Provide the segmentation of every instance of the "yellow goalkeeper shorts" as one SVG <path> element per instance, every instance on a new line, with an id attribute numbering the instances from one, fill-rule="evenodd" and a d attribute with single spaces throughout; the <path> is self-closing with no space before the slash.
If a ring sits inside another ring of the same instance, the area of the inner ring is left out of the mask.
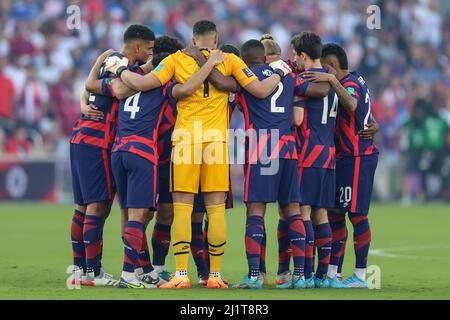
<path id="1" fill-rule="evenodd" d="M 171 192 L 181 192 L 198 193 L 200 183 L 202 192 L 217 192 L 221 191 L 225 192 L 229 190 L 229 173 L 228 146 L 226 142 L 207 142 L 196 144 L 177 144 L 173 146 L 172 152 L 170 186 Z"/>

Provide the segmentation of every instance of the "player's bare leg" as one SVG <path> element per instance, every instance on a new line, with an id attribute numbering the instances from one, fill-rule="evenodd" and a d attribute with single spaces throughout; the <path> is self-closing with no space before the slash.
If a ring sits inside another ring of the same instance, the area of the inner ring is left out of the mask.
<path id="1" fill-rule="evenodd" d="M 265 235 L 264 218 L 266 210 L 266 203 L 260 202 L 254 202 L 250 203 L 247 203 L 247 212 L 246 225 L 245 242 L 246 254 L 248 265 L 248 273 L 239 284 L 234 285 L 233 288 L 246 289 L 261 289 L 263 286 L 263 280 L 260 276 L 260 266 L 262 250 L 261 244 Z"/>
<path id="2" fill-rule="evenodd" d="M 160 286 L 160 288 L 166 289 L 173 288 L 190 288 L 190 282 L 187 274 L 188 268 L 188 256 L 190 249 L 190 244 L 192 236 L 191 223 L 191 218 L 193 207 L 194 197 L 194 193 L 182 192 L 173 192 L 172 195 L 174 212 L 172 230 L 173 248 L 175 259 L 176 269 L 175 276 L 167 283 Z"/>
<path id="3" fill-rule="evenodd" d="M 317 269 L 315 273 L 315 286 L 318 288 L 324 288 L 329 287 L 330 283 L 326 276 L 328 271 L 328 266 L 330 261 L 331 255 L 331 247 L 332 233 L 328 218 L 328 214 L 327 209 L 323 208 L 319 208 L 314 211 L 312 215 L 312 219 L 314 227 L 315 245 L 317 249 L 318 261 L 318 265 Z"/>
<path id="4" fill-rule="evenodd" d="M 280 208 L 281 213 L 288 226 L 287 236 L 290 244 L 294 265 L 294 272 L 291 281 L 278 285 L 277 288 L 288 288 L 293 287 L 297 289 L 304 289 L 306 285 L 304 274 L 305 258 L 305 245 L 306 239 L 305 230 L 301 214 L 299 203 L 290 203 Z"/>
<path id="5" fill-rule="evenodd" d="M 153 265 L 155 269 L 158 273 L 162 283 L 165 283 L 169 281 L 171 277 L 170 273 L 166 271 L 165 264 L 165 260 L 168 253 L 170 242 L 171 237 L 170 233 L 173 220 L 173 207 L 172 203 L 158 203 L 157 207 L 156 220 L 153 231 L 152 236 L 153 260 Z"/>
<path id="6" fill-rule="evenodd" d="M 209 224 L 208 227 L 208 239 L 210 262 L 210 276 L 207 285 L 208 288 L 226 288 L 228 287 L 223 281 L 221 277 L 221 268 L 226 242 L 226 232 L 225 209 L 226 192 L 205 192 L 204 195 Z"/>

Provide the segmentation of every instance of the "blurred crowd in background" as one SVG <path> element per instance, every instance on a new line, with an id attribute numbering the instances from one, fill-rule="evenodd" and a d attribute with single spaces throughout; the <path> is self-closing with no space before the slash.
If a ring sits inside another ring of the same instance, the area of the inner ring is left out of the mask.
<path id="1" fill-rule="evenodd" d="M 253 37 L 257 39 L 264 33 L 271 33 L 280 44 L 285 58 L 292 58 L 289 44 L 292 35 L 304 30 L 311 30 L 321 35 L 324 43 L 335 42 L 342 44 L 347 50 L 351 69 L 357 71 L 365 77 L 372 94 L 373 113 L 381 128 L 376 140 L 381 152 L 374 194 L 380 200 L 424 201 L 436 199 L 450 200 L 450 13 L 446 1 L 430 0 L 369 1 L 363 0 L 153 0 L 78 0 L 0 0 L 0 156 L 37 157 L 51 153 L 66 154 L 73 123 L 79 115 L 79 99 L 88 72 L 98 54 L 108 48 L 120 49 L 124 30 L 131 23 L 147 24 L 157 35 L 169 34 L 188 43 L 192 40 L 191 27 L 198 19 L 206 18 L 216 22 L 220 33 L 220 42 L 238 45 Z M 377 4 L 381 9 L 381 30 L 369 30 L 366 25 L 368 5 Z M 82 14 L 80 29 L 70 30 L 67 26 L 67 7 L 72 4 L 79 5 Z M 235 126 L 242 126 L 242 118 L 236 116 L 233 122 Z"/>

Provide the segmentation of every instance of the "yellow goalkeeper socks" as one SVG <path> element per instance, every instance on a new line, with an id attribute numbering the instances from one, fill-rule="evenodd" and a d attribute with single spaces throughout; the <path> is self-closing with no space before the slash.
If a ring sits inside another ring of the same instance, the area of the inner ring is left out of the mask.
<path id="1" fill-rule="evenodd" d="M 225 204 L 216 205 L 206 206 L 206 209 L 208 217 L 208 240 L 210 260 L 210 273 L 220 273 L 221 269 L 221 266 L 224 254 L 226 242 L 226 232 L 225 209 Z"/>
<path id="2" fill-rule="evenodd" d="M 177 203 L 173 203 L 174 213 L 174 218 L 172 228 L 172 235 L 173 251 L 175 258 L 176 270 L 185 273 L 188 269 L 188 262 L 190 250 L 190 245 L 192 233 L 191 226 L 191 217 L 193 208 L 193 204 Z"/>

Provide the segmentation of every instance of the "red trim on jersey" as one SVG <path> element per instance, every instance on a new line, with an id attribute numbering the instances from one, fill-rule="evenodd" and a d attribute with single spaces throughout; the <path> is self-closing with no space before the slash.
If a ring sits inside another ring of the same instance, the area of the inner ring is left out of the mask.
<path id="1" fill-rule="evenodd" d="M 299 156 L 299 165 L 303 165 L 303 160 L 305 156 L 306 152 L 309 142 L 309 138 L 310 132 L 307 128 L 307 109 L 304 109 L 304 118 L 302 124 L 300 128 L 302 132 L 302 134 L 305 138 L 304 145 L 301 147 L 303 148 L 301 153 Z"/>
<path id="2" fill-rule="evenodd" d="M 270 137 L 270 132 L 269 134 L 259 137 L 259 140 L 255 150 L 252 153 L 252 145 L 253 144 L 249 143 L 249 150 L 250 154 L 249 163 L 255 163 L 261 158 L 261 154 L 264 149 L 265 148 Z"/>
<path id="3" fill-rule="evenodd" d="M 148 153 L 139 149 L 135 148 L 135 146 L 131 146 L 127 151 L 128 152 L 136 154 L 151 162 L 152 163 L 156 164 L 157 159 L 155 156 Z"/>
<path id="4" fill-rule="evenodd" d="M 354 173 L 352 191 L 352 201 L 351 212 L 356 212 L 357 207 L 358 187 L 359 178 L 360 170 L 360 162 L 361 158 L 359 157 L 355 157 L 355 162 Z"/>
<path id="5" fill-rule="evenodd" d="M 303 165 L 305 167 L 310 167 L 318 157 L 324 148 L 324 145 L 316 145 L 311 152 L 304 162 Z"/>
<path id="6" fill-rule="evenodd" d="M 349 82 L 345 82 L 343 85 L 344 88 L 349 88 L 347 87 L 353 86 L 358 87 L 356 88 L 361 89 L 361 86 L 357 83 L 353 81 L 347 81 Z"/>
<path id="7" fill-rule="evenodd" d="M 153 165 L 154 170 L 153 183 L 154 181 L 153 188 L 153 204 L 157 205 L 156 204 L 157 190 L 157 162 L 156 160 L 154 167 Z"/>
<path id="8" fill-rule="evenodd" d="M 335 154 L 335 148 L 333 147 L 329 147 L 329 155 L 326 161 L 323 166 L 323 168 L 328 168 L 329 165 L 332 159 Z"/>
<path id="9" fill-rule="evenodd" d="M 103 142 L 105 141 L 101 138 L 90 136 L 80 132 L 79 131 L 73 139 L 72 138 L 72 143 L 77 144 L 78 144 L 82 141 L 88 144 L 94 145 L 99 147 L 103 147 Z"/>
<path id="10" fill-rule="evenodd" d="M 375 147 L 376 146 L 372 145 L 368 147 L 365 152 L 364 155 L 371 155 L 373 152 L 375 148 Z"/>
<path id="11" fill-rule="evenodd" d="M 108 195 L 109 199 L 112 199 L 112 194 L 110 170 L 108 158 L 108 153 L 106 149 L 102 149 L 102 155 L 104 166 L 106 176 L 108 191 Z"/>
<path id="12" fill-rule="evenodd" d="M 97 122 L 90 120 L 83 120 L 81 119 L 77 122 L 77 126 L 72 129 L 75 131 L 77 131 L 83 128 L 87 128 L 99 131 L 104 131 L 105 129 L 106 124 L 101 122 Z"/>
<path id="13" fill-rule="evenodd" d="M 250 123 L 248 107 L 247 103 L 244 96 L 240 92 L 239 96 L 239 100 L 241 104 L 243 111 L 244 115 L 245 125 L 246 130 L 250 129 Z"/>

